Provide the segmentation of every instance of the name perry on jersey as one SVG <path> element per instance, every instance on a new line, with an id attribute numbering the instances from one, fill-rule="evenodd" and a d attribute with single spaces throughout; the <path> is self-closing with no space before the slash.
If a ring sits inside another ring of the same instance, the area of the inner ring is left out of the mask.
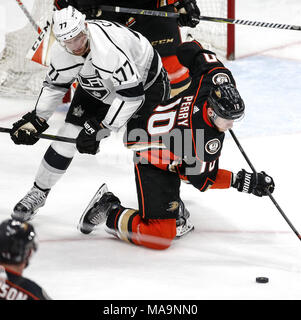
<path id="1" fill-rule="evenodd" d="M 193 101 L 194 96 L 186 96 L 184 97 L 183 97 L 179 110 L 177 118 L 177 124 L 179 125 L 186 126 L 188 127 L 189 125 L 188 120 L 192 103 Z"/>

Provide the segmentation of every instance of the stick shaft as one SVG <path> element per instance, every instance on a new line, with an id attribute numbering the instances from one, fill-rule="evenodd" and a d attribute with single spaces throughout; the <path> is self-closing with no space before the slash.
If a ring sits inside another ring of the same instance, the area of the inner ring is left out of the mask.
<path id="1" fill-rule="evenodd" d="M 223 23 L 234 24 L 250 26 L 259 27 L 271 28 L 289 30 L 301 31 L 301 26 L 292 25 L 286 24 L 276 23 L 262 22 L 254 21 L 239 19 L 232 19 L 226 18 L 210 17 L 202 16 L 201 15 L 200 20 Z"/>
<path id="2" fill-rule="evenodd" d="M 301 31 L 301 26 L 277 23 L 262 22 L 246 20 L 242 19 L 235 19 L 215 17 L 203 16 L 199 16 L 200 20 L 221 23 L 234 24 L 252 26 L 257 27 L 274 28 L 279 29 L 292 30 Z M 171 18 L 177 18 L 181 15 L 179 13 L 171 12 L 167 12 L 155 10 L 150 10 L 130 8 L 109 6 L 100 6 L 99 9 L 106 11 L 114 12 L 119 13 L 124 13 L 153 16 Z"/>
<path id="3" fill-rule="evenodd" d="M 21 0 L 16 0 L 16 1 L 32 25 L 39 34 L 41 33 L 41 29 L 40 28 L 34 20 L 33 18 L 27 9 L 24 5 Z"/>
<path id="4" fill-rule="evenodd" d="M 127 13 L 132 14 L 145 15 L 161 17 L 173 18 L 177 18 L 179 17 L 179 13 L 171 12 L 167 12 L 155 10 L 138 9 L 132 8 L 118 7 L 117 5 L 116 7 L 112 6 L 107 6 L 103 5 L 98 8 L 104 11 L 106 11 L 120 13 Z"/>
<path id="5" fill-rule="evenodd" d="M 277 209 L 283 217 L 292 230 L 296 235 L 299 239 L 301 242 L 301 236 L 300 234 L 290 221 L 286 215 L 273 196 L 269 190 L 266 190 L 269 197 Z M 229 131 L 239 149 L 247 162 L 254 173 L 258 173 L 257 172 L 255 169 L 255 168 L 249 159 L 241 145 L 231 128 Z"/>
<path id="6" fill-rule="evenodd" d="M 254 173 L 257 173 L 255 168 L 249 159 L 241 145 L 238 140 L 236 136 L 232 130 L 230 128 L 229 131 L 237 146 L 241 152 L 245 159 L 248 164 Z"/>
<path id="7" fill-rule="evenodd" d="M 277 202 L 273 196 L 270 192 L 271 191 L 267 190 L 268 194 L 269 197 L 276 207 L 286 221 L 287 223 L 300 240 L 301 240 L 301 236 L 299 232 L 296 229 L 287 217 Z"/>
<path id="8" fill-rule="evenodd" d="M 47 134 L 41 134 L 37 137 L 44 139 L 56 141 L 71 143 L 76 143 L 76 139 L 67 137 L 60 136 Z M 12 129 L 0 127 L 0 132 L 5 133 L 10 133 Z"/>

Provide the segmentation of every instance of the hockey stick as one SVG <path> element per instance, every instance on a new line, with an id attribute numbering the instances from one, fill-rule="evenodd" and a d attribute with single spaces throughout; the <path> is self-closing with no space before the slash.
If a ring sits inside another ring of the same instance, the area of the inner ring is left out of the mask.
<path id="1" fill-rule="evenodd" d="M 35 30 L 39 34 L 36 40 L 27 54 L 26 57 L 27 58 L 35 62 L 45 66 L 48 66 L 47 59 L 48 52 L 47 46 L 46 48 L 47 49 L 46 54 L 43 54 L 43 46 L 46 42 L 49 46 L 49 37 L 48 35 L 48 40 L 47 42 L 46 41 L 47 37 L 46 35 L 49 31 L 49 29 L 51 33 L 51 23 L 48 19 L 46 22 L 46 25 L 41 29 L 27 9 L 24 5 L 21 0 L 16 0 L 18 4 L 31 24 Z"/>
<path id="2" fill-rule="evenodd" d="M 286 221 L 290 227 L 300 240 L 301 240 L 301 236 L 300 234 L 293 225 L 287 217 L 284 212 L 274 198 L 271 193 L 267 188 L 266 190 L 267 194 L 280 213 Z M 241 145 L 238 140 L 232 129 L 229 129 L 229 131 L 235 142 L 252 171 L 256 174 L 257 172 L 255 168 L 252 164 Z"/>
<path id="3" fill-rule="evenodd" d="M 260 22 L 240 19 L 221 18 L 217 17 L 200 16 L 199 19 L 205 21 L 232 24 L 246 25 L 250 26 L 261 27 L 281 29 L 301 31 L 301 26 L 292 25 L 277 23 Z M 124 13 L 153 16 L 171 18 L 178 18 L 180 15 L 180 13 L 170 12 L 159 11 L 153 10 L 140 9 L 109 6 L 100 6 L 99 9 L 100 9 L 97 15 L 99 17 L 101 14 L 101 10 L 119 13 Z"/>
<path id="4" fill-rule="evenodd" d="M 40 34 L 42 30 L 41 29 L 34 20 L 32 16 L 30 14 L 27 9 L 24 5 L 21 0 L 16 0 L 23 12 L 37 32 Z"/>
<path id="5" fill-rule="evenodd" d="M 37 137 L 40 138 L 49 140 L 58 141 L 72 143 L 76 143 L 76 139 L 72 138 L 47 134 L 41 134 Z M 12 129 L 0 127 L 0 132 L 5 133 L 10 133 Z"/>

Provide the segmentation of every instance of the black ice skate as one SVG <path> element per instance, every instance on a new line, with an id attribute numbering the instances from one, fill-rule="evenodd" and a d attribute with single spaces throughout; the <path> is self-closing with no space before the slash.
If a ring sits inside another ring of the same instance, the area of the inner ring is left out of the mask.
<path id="1" fill-rule="evenodd" d="M 23 222 L 31 220 L 33 217 L 37 212 L 40 207 L 44 206 L 45 203 L 49 192 L 51 190 L 48 190 L 44 191 L 40 189 L 35 185 L 30 189 L 30 190 L 15 206 L 11 215 L 12 218 L 19 221 Z"/>
<path id="2" fill-rule="evenodd" d="M 117 208 L 120 204 L 119 199 L 112 193 L 108 191 L 106 184 L 103 184 L 96 193 L 92 199 L 82 215 L 78 225 L 78 228 L 82 233 L 87 234 L 91 233 L 96 226 L 102 224 L 106 221 L 108 215 L 111 209 Z"/>
<path id="3" fill-rule="evenodd" d="M 186 209 L 184 204 L 182 200 L 181 199 L 179 206 L 179 216 L 177 220 L 176 221 L 176 238 L 179 238 L 185 235 L 190 232 L 194 229 L 194 226 L 190 220 L 190 214 L 188 210 Z"/>

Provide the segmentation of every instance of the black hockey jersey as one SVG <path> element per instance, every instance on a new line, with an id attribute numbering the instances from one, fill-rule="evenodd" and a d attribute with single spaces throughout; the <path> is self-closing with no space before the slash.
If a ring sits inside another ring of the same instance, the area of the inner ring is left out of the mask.
<path id="1" fill-rule="evenodd" d="M 37 284 L 31 280 L 28 279 L 19 274 L 18 274 L 11 270 L 7 268 L 5 268 L 7 278 L 5 282 L 0 282 L 0 300 L 50 300 L 50 299 L 43 289 Z"/>
<path id="2" fill-rule="evenodd" d="M 218 171 L 218 160 L 221 153 L 224 137 L 224 133 L 217 130 L 208 118 L 207 113 L 207 98 L 213 85 L 227 82 L 235 84 L 232 74 L 217 58 L 213 52 L 203 49 L 197 41 L 183 43 L 178 49 L 177 53 L 179 61 L 189 69 L 192 82 L 188 89 L 176 96 L 150 110 L 146 113 L 140 114 L 129 122 L 128 127 L 126 146 L 138 152 L 137 156 L 144 159 L 160 168 L 167 170 L 176 170 L 180 176 L 184 176 L 197 188 L 204 191 L 215 182 Z"/>
<path id="3" fill-rule="evenodd" d="M 175 54 L 177 46 L 182 42 L 177 20 L 159 17 L 143 15 L 138 15 L 103 11 L 100 18 L 106 20 L 119 22 L 144 35 L 159 53 L 161 57 L 171 56 Z M 92 2 L 100 5 L 115 6 L 130 8 L 154 10 L 160 10 L 174 12 L 174 7 L 172 4 L 177 0 L 100 0 Z M 57 8 L 62 9 L 70 4 L 78 8 L 76 1 L 56 0 L 55 4 Z M 87 1 L 86 8 L 91 7 L 91 2 Z M 85 11 L 86 15 L 89 20 L 89 10 Z"/>

